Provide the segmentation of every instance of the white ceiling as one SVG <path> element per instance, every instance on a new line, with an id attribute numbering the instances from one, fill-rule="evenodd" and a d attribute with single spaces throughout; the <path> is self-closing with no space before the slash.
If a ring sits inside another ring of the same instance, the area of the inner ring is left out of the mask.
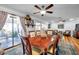
<path id="1" fill-rule="evenodd" d="M 1 6 L 12 9 L 13 10 L 15 10 L 22 13 L 26 15 L 27 14 L 31 15 L 31 16 L 35 17 L 44 21 L 50 22 L 54 22 L 60 20 L 59 16 L 60 17 L 61 17 L 66 20 L 68 20 L 68 18 L 74 18 L 74 19 L 79 17 L 79 4 L 54 4 L 54 7 L 53 7 L 48 10 L 52 10 L 53 12 L 53 14 L 47 14 L 44 16 L 39 15 L 41 14 L 32 14 L 35 12 L 40 11 L 34 7 L 34 4 L 1 4 L 0 6 Z M 44 4 L 44 6 L 46 6 L 44 7 L 48 6 L 48 4 Z M 41 7 L 43 4 L 39 5 Z"/>

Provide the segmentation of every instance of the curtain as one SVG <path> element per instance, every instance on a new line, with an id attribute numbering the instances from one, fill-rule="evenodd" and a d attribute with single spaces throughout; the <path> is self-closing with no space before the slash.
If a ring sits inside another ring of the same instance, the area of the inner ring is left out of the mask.
<path id="1" fill-rule="evenodd" d="M 3 11 L 0 11 L 0 31 L 2 29 L 6 21 L 6 20 L 8 13 Z"/>
<path id="2" fill-rule="evenodd" d="M 20 17 L 20 21 L 23 29 L 24 35 L 26 35 L 26 31 L 25 20 L 23 17 Z"/>

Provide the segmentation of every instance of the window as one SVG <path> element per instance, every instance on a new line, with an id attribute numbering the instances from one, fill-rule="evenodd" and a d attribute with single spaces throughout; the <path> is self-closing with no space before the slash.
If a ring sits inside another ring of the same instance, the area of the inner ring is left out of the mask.
<path id="1" fill-rule="evenodd" d="M 41 30 L 41 24 L 40 23 L 36 23 L 35 26 L 36 31 L 37 30 Z"/>
<path id="2" fill-rule="evenodd" d="M 46 30 L 47 28 L 46 24 L 42 24 L 42 29 Z"/>
<path id="3" fill-rule="evenodd" d="M 20 18 L 17 16 L 15 16 L 8 14 L 8 16 L 6 20 L 5 24 L 3 28 L 0 32 L 0 39 L 1 47 L 4 48 L 9 48 L 10 47 L 18 44 L 21 43 L 20 39 L 18 35 L 18 34 L 22 32 L 22 28 L 20 22 Z"/>

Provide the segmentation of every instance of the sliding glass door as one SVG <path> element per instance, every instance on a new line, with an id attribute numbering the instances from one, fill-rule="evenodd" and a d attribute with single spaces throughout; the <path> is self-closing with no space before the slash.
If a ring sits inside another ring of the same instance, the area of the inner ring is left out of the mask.
<path id="1" fill-rule="evenodd" d="M 3 28 L 0 32 L 0 45 L 1 43 L 0 47 L 4 48 L 8 48 L 21 43 L 21 41 L 18 35 L 20 33 L 21 35 L 22 29 L 20 22 L 20 18 L 17 16 L 15 16 L 8 14 L 8 16 L 5 24 Z"/>

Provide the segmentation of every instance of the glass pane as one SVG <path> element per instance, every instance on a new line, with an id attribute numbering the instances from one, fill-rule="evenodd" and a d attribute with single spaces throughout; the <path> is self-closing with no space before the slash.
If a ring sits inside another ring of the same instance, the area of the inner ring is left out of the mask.
<path id="1" fill-rule="evenodd" d="M 0 39 L 1 47 L 3 48 L 7 48 L 12 46 L 12 35 L 11 37 L 12 31 L 12 23 L 8 20 L 12 20 L 8 17 L 10 16 L 9 14 L 6 20 L 5 24 L 3 28 L 0 32 Z"/>
<path id="2" fill-rule="evenodd" d="M 39 23 L 34 24 L 36 25 L 35 28 L 36 30 L 40 30 L 41 28 L 41 24 Z"/>
<path id="3" fill-rule="evenodd" d="M 5 24 L 3 28 L 0 32 L 0 47 L 4 48 L 8 48 L 14 46 L 12 45 L 16 45 L 20 43 L 21 43 L 21 41 L 18 35 L 19 34 L 21 34 L 22 30 L 21 23 L 20 22 L 20 18 L 17 16 L 15 16 L 8 14 L 8 16 L 6 20 Z"/>
<path id="4" fill-rule="evenodd" d="M 42 29 L 46 30 L 47 29 L 47 25 L 46 24 L 42 24 Z"/>
<path id="5" fill-rule="evenodd" d="M 16 45 L 20 43 L 21 43 L 20 36 L 19 38 L 18 34 L 21 34 L 22 29 L 20 21 L 20 18 L 17 16 L 14 20 L 14 45 Z"/>

